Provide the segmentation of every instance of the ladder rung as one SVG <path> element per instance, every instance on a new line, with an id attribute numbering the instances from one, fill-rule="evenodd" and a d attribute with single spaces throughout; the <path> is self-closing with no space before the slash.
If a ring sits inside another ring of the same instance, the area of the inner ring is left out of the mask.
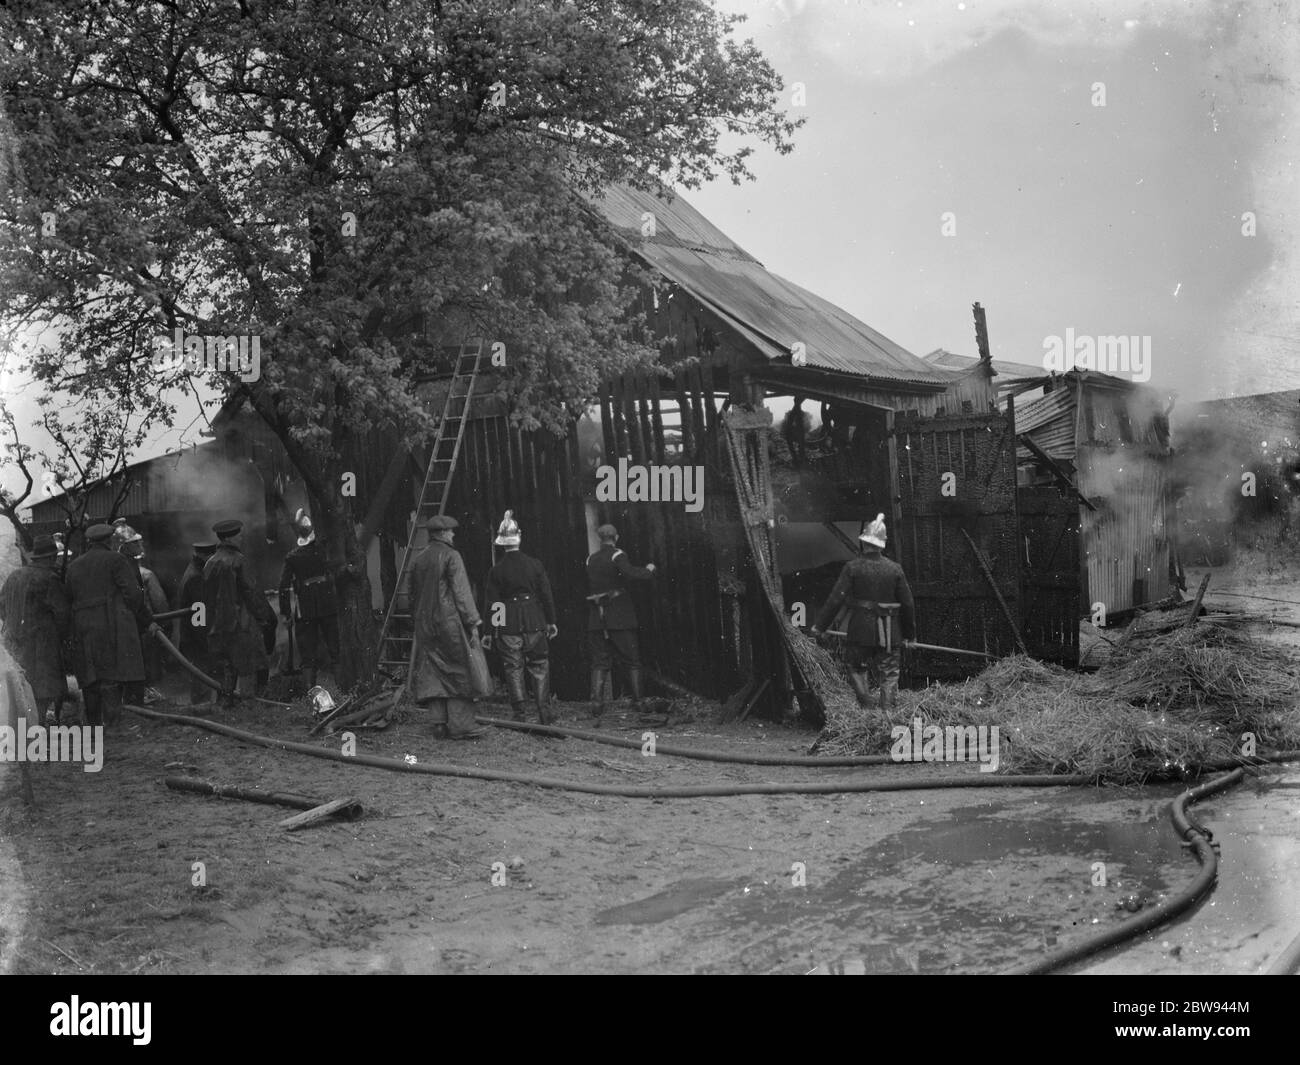
<path id="1" fill-rule="evenodd" d="M 430 454 L 417 513 L 421 517 L 443 512 L 450 492 L 450 483 L 454 475 L 478 373 L 482 364 L 484 345 L 481 341 L 473 347 L 462 346 L 453 360 L 453 373 L 450 379 L 442 417 Z M 393 628 L 399 626 L 409 630 L 413 619 L 411 613 L 398 613 L 403 609 L 409 611 L 414 598 L 411 588 L 411 565 L 420 552 L 415 545 L 417 530 L 412 529 L 402 561 L 395 590 L 380 634 L 381 648 L 386 640 L 394 640 L 402 644 L 412 644 L 415 637 L 395 634 Z M 404 660 L 381 659 L 380 665 L 406 665 Z"/>

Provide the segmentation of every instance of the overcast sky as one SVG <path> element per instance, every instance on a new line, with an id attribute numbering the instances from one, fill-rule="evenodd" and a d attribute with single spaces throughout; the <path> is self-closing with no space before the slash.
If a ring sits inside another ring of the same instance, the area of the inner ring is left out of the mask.
<path id="1" fill-rule="evenodd" d="M 721 0 L 720 7 L 750 16 L 740 35 L 753 37 L 786 81 L 788 102 L 801 83 L 807 101 L 793 111 L 808 118 L 791 156 L 756 151 L 753 184 L 718 182 L 687 195 L 691 202 L 768 268 L 830 299 L 918 355 L 939 347 L 973 356 L 972 302 L 985 304 L 994 357 L 1041 365 L 1047 336 L 1149 335 L 1152 383 L 1191 399 L 1300 387 L 1300 280 L 1296 260 L 1300 187 L 1295 168 L 1300 34 L 1286 2 L 1223 3 L 1212 0 L 776 0 Z M 159 436 L 151 455 L 197 439 L 194 425 Z M 1255 215 L 1256 236 L 1242 235 L 1244 213 Z M 945 211 L 955 216 L 955 235 L 942 235 Z M 19 403 L 20 422 L 30 421 L 32 409 Z"/>
<path id="2" fill-rule="evenodd" d="M 787 99 L 803 83 L 807 121 L 792 155 L 758 152 L 753 184 L 717 183 L 688 197 L 715 223 L 772 270 L 830 299 L 919 356 L 939 347 L 974 356 L 971 303 L 985 304 L 994 357 L 1041 365 L 1048 335 L 1150 335 L 1152 381 L 1190 398 L 1300 387 L 1300 282 L 1295 259 L 1300 187 L 1295 171 L 1300 37 L 1289 4 L 1064 0 L 884 0 L 722 0 L 722 7 L 749 15 L 745 28 L 787 81 Z M 1257 236 L 1243 237 L 1243 212 L 1256 215 Z M 944 212 L 955 214 L 955 236 L 940 235 Z M 1093 106 L 1096 82 L 1104 86 L 1105 106 Z"/>

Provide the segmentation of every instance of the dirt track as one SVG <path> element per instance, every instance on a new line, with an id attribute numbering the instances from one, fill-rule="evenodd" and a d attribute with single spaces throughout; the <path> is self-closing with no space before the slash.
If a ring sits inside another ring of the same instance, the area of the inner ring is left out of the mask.
<path id="1" fill-rule="evenodd" d="M 26 910 L 20 938 L 14 913 L 0 916 L 0 969 L 36 972 L 995 972 L 1088 928 L 1128 917 L 1120 902 L 1133 895 L 1142 906 L 1189 879 L 1194 869 L 1165 822 L 1164 808 L 1177 786 L 1142 789 L 1017 789 L 663 800 L 615 799 L 501 784 L 392 773 L 276 752 L 199 731 L 127 717 L 109 738 L 105 768 L 97 775 L 68 764 L 35 766 L 36 808 L 21 805 L 13 766 L 0 766 L 0 890 L 11 911 Z M 557 742 L 497 730 L 478 744 L 439 742 L 413 721 L 382 733 L 360 733 L 358 750 L 607 783 L 664 784 L 973 772 L 973 767 L 912 766 L 841 770 L 731 766 L 660 757 L 572 740 Z M 1209 957 L 1162 932 L 1118 971 L 1253 971 L 1296 929 L 1288 885 L 1269 881 L 1284 864 L 1251 871 L 1255 894 L 1231 899 L 1257 916 Z M 293 811 L 168 791 L 161 778 L 188 770 L 204 778 L 325 798 L 354 794 L 366 805 L 366 818 L 286 834 L 275 823 Z M 684 720 L 660 732 L 660 742 L 802 754 L 812 734 L 750 723 L 724 728 Z M 1295 853 L 1294 793 L 1255 788 L 1250 816 L 1270 821 L 1272 845 Z M 304 740 L 305 720 L 291 713 L 248 707 L 219 719 L 256 731 Z M 1232 862 L 1232 795 L 1200 808 Z M 492 865 L 518 856 L 525 864 L 494 887 Z M 1092 885 L 1092 864 L 1107 862 L 1108 884 Z M 207 887 L 192 886 L 194 862 L 205 864 Z M 795 862 L 806 866 L 807 887 L 792 885 Z M 576 708 L 566 708 L 570 722 L 588 724 Z"/>
<path id="2" fill-rule="evenodd" d="M 388 773 L 267 750 L 194 730 L 133 719 L 111 737 L 104 771 L 95 775 L 67 765 L 37 767 L 38 808 L 26 811 L 9 791 L 2 833 L 15 841 L 32 908 L 23 942 L 9 945 L 17 972 L 549 972 L 996 971 L 1090 923 L 1121 919 L 1115 903 L 1133 889 L 1155 895 L 1192 872 L 1163 821 L 1165 795 L 1090 789 L 917 792 L 873 795 L 749 797 L 664 801 L 601 798 L 525 787 Z M 685 783 L 934 772 L 930 766 L 848 770 L 765 769 L 668 759 L 576 741 L 549 741 L 498 731 L 477 745 L 438 743 L 412 724 L 362 738 L 358 750 L 602 782 Z M 274 825 L 289 810 L 170 792 L 160 782 L 183 762 L 204 778 L 318 796 L 357 795 L 368 809 L 366 818 L 287 834 Z M 808 735 L 757 726 L 704 733 L 688 726 L 664 732 L 683 742 L 784 752 L 803 750 Z M 303 725 L 269 710 L 247 710 L 225 719 L 244 727 L 301 738 Z M 1101 855 L 1112 864 L 1108 889 L 1089 889 L 1090 861 Z M 525 865 L 500 888 L 491 883 L 492 865 L 519 856 Z M 192 886 L 192 862 L 205 864 L 207 887 Z M 807 866 L 807 887 L 792 887 L 794 862 Z"/>

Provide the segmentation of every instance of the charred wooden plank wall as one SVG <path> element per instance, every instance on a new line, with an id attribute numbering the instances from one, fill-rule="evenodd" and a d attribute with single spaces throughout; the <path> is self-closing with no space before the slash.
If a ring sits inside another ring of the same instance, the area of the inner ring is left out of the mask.
<path id="1" fill-rule="evenodd" d="M 1079 619 L 1086 609 L 1081 596 L 1080 563 L 1080 525 L 1078 501 L 1074 493 L 1049 486 L 1022 486 L 1017 490 L 1022 554 L 1022 633 L 1030 654 L 1066 666 L 1077 666 L 1079 654 Z"/>
<path id="2" fill-rule="evenodd" d="M 544 563 L 555 595 L 559 636 L 551 643 L 552 683 L 558 697 L 579 700 L 587 696 L 586 652 L 585 565 L 587 538 L 578 473 L 579 461 L 576 431 L 560 438 L 545 430 L 526 432 L 499 415 L 468 422 L 447 510 L 459 523 L 454 544 L 464 558 L 479 609 L 486 619 L 488 606 L 483 599 L 486 576 L 494 561 L 494 539 L 505 509 L 512 509 L 523 533 L 522 550 Z"/>
<path id="3" fill-rule="evenodd" d="M 1020 578 L 1016 490 L 1014 417 L 1010 412 L 923 419 L 901 415 L 894 421 L 901 525 L 890 537 L 915 595 L 919 640 L 926 643 L 978 649 L 999 655 L 1015 652 L 1013 633 L 962 532 L 968 534 L 989 562 L 996 583 L 1014 618 L 1019 614 Z M 909 656 L 915 674 L 938 677 L 955 676 L 970 671 L 969 663 L 918 655 Z M 953 486 L 952 495 L 944 491 L 945 482 Z"/>
<path id="4" fill-rule="evenodd" d="M 722 698 L 740 686 L 742 677 L 753 675 L 756 656 L 765 662 L 760 676 L 770 672 L 772 659 L 751 559 L 741 541 L 738 510 L 722 458 L 712 365 L 691 358 L 671 365 L 669 377 L 646 372 L 627 374 L 605 383 L 600 400 L 605 462 L 615 466 L 621 456 L 635 464 L 703 467 L 703 510 L 689 513 L 682 502 L 597 502 L 597 521 L 613 523 L 620 531 L 620 544 L 638 565 L 653 560 L 659 568 L 654 582 L 633 588 L 641 624 L 642 653 L 646 666 L 700 694 Z M 665 399 L 675 404 L 678 424 L 670 431 L 665 428 Z"/>

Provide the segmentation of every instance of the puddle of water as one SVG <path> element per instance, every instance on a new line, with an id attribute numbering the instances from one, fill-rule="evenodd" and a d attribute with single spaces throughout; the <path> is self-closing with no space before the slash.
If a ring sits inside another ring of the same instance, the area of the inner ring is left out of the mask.
<path id="1" fill-rule="evenodd" d="M 680 881 L 647 898 L 601 911 L 595 917 L 595 925 L 638 924 L 653 924 L 665 921 L 710 902 L 744 884 L 745 880 L 727 879 L 694 878 Z"/>
<path id="2" fill-rule="evenodd" d="M 907 828 L 884 839 L 849 860 L 819 870 L 809 863 L 809 888 L 796 892 L 780 881 L 726 901 L 715 917 L 736 938 L 747 934 L 751 945 L 739 954 L 742 970 L 821 974 L 992 971 L 1020 960 L 1030 943 L 1047 950 L 1078 933 L 1121 920 L 1167 896 L 1187 859 L 1163 811 L 1168 802 L 1153 789 L 1062 795 L 1046 803 L 1007 802 L 955 808 L 936 821 Z M 1092 862 L 1106 863 L 1107 887 L 1090 885 Z M 1133 911 L 1115 908 L 1125 897 L 1132 897 Z"/>
<path id="3" fill-rule="evenodd" d="M 1109 863 L 1122 863 L 1132 874 L 1146 874 L 1152 886 L 1162 886 L 1156 873 L 1161 864 L 1180 858 L 1182 851 L 1167 818 L 1162 814 L 1147 814 L 1137 821 L 1102 824 L 1083 822 L 1067 817 L 1039 816 L 1026 820 L 1024 810 L 1005 805 L 953 809 L 950 824 L 915 827 L 893 835 L 869 852 L 863 863 L 873 868 L 894 867 L 910 859 L 952 865 L 961 865 L 1019 856 L 1054 855 L 1076 857 L 1092 855 Z M 997 816 L 1011 810 L 1019 820 Z"/>
<path id="4" fill-rule="evenodd" d="M 1276 773 L 1266 770 L 1261 776 L 1192 808 L 1192 817 L 1212 830 L 1220 857 L 1217 883 L 1209 896 L 1188 913 L 1119 949 L 1080 964 L 1071 971 L 1099 974 L 1146 973 L 1251 974 L 1264 972 L 1300 928 L 1300 812 L 1296 789 L 1283 786 L 1294 778 L 1292 769 Z"/>

